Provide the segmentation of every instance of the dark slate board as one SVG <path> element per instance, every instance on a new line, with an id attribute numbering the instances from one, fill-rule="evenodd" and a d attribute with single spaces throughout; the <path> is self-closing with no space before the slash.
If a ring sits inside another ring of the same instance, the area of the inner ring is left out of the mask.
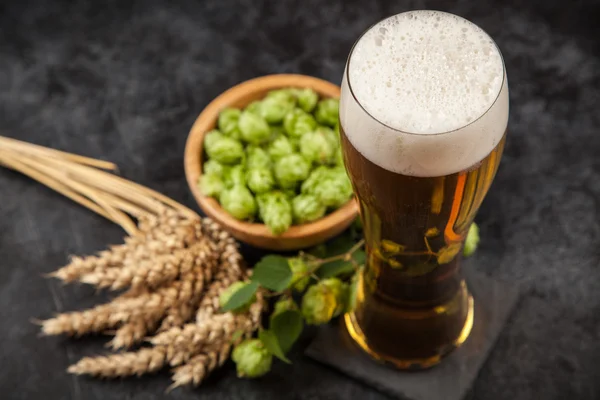
<path id="1" fill-rule="evenodd" d="M 475 299 L 474 324 L 468 340 L 459 348 L 443 359 L 440 364 L 427 370 L 416 372 L 398 371 L 388 366 L 377 363 L 371 359 L 353 343 L 342 323 L 321 327 L 316 340 L 305 350 L 308 356 L 340 371 L 355 379 L 402 400 L 462 400 L 471 387 L 483 364 L 487 358 L 518 299 L 518 290 L 514 287 L 487 277 L 479 273 L 469 275 L 468 283 Z"/>

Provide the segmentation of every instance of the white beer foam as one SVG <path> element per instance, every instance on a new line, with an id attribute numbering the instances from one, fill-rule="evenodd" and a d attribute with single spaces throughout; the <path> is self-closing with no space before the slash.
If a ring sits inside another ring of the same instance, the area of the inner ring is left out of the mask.
<path id="1" fill-rule="evenodd" d="M 509 106 L 507 82 L 502 57 L 493 40 L 478 26 L 460 17 L 440 11 L 412 11 L 393 16 L 378 23 L 367 31 L 356 44 L 350 57 L 343 78 L 340 111 L 340 120 L 346 134 L 353 146 L 369 160 L 385 169 L 407 175 L 423 177 L 447 175 L 468 169 L 486 157 L 500 141 L 507 127 Z"/>

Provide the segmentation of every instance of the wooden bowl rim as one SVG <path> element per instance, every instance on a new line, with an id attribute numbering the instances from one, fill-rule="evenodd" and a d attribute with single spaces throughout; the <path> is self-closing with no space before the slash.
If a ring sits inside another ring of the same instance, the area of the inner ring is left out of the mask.
<path id="1" fill-rule="evenodd" d="M 293 225 L 281 235 L 273 235 L 264 224 L 241 221 L 234 218 L 225 211 L 215 199 L 203 195 L 196 184 L 202 174 L 201 170 L 203 147 L 203 138 L 210 128 L 215 126 L 219 112 L 230 105 L 232 101 L 251 91 L 266 91 L 286 87 L 311 87 L 322 96 L 339 98 L 340 92 L 339 86 L 327 81 L 314 77 L 298 74 L 274 74 L 251 79 L 240 83 L 223 92 L 208 104 L 199 115 L 191 128 L 186 142 L 184 158 L 184 166 L 187 182 L 194 197 L 200 206 L 207 215 L 226 227 L 230 227 L 236 231 L 243 232 L 248 235 L 281 241 L 304 238 L 323 231 L 332 230 L 340 224 L 347 223 L 358 216 L 358 205 L 354 197 L 342 207 L 316 221 L 300 225 Z"/>

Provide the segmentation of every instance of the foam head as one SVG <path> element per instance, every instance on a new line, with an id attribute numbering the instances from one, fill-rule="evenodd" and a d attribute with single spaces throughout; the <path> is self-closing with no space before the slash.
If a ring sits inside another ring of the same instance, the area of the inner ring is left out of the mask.
<path id="1" fill-rule="evenodd" d="M 485 158 L 498 144 L 506 129 L 508 118 L 508 88 L 502 56 L 492 39 L 478 26 L 458 16 L 440 11 L 412 11 L 390 17 L 371 27 L 356 43 L 350 56 L 343 78 L 340 111 L 341 124 L 349 140 L 362 155 L 383 168 L 402 174 L 422 177 L 447 175 L 467 169 Z"/>

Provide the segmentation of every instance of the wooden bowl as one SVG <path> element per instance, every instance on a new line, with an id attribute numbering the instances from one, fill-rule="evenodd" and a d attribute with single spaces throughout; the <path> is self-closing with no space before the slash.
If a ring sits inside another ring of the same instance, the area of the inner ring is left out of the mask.
<path id="1" fill-rule="evenodd" d="M 243 108 L 251 102 L 263 98 L 269 90 L 287 87 L 313 88 L 321 97 L 340 97 L 340 88 L 332 83 L 310 76 L 287 74 L 280 74 L 256 78 L 236 85 L 215 98 L 200 114 L 191 129 L 186 143 L 184 163 L 187 182 L 197 202 L 206 215 L 218 222 L 237 239 L 256 247 L 279 251 L 296 250 L 316 245 L 340 233 L 347 228 L 358 215 L 358 206 L 354 198 L 341 208 L 318 220 L 307 224 L 291 226 L 286 232 L 279 236 L 273 235 L 264 224 L 240 221 L 229 215 L 215 199 L 203 195 L 197 185 L 201 172 L 203 152 L 203 140 L 205 133 L 215 128 L 219 112 L 226 107 Z"/>

